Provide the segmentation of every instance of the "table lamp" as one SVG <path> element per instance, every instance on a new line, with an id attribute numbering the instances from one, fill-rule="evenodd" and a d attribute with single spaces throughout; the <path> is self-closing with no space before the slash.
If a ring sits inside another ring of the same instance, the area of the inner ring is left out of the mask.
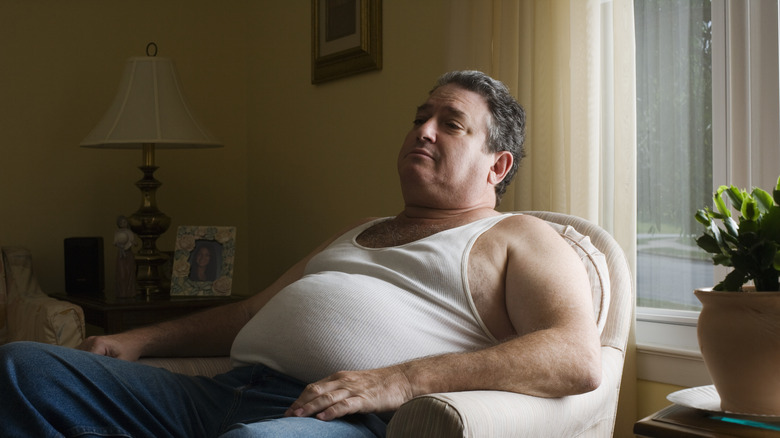
<path id="1" fill-rule="evenodd" d="M 98 124 L 81 143 L 80 147 L 115 149 L 142 149 L 142 164 L 139 168 L 145 176 L 136 183 L 142 194 L 141 205 L 137 211 L 128 217 L 130 228 L 140 237 L 142 244 L 136 255 L 136 287 L 139 292 L 148 295 L 166 293 L 160 270 L 168 258 L 157 249 L 156 240 L 170 227 L 170 218 L 157 208 L 155 193 L 161 183 L 154 178 L 156 148 L 176 149 L 189 148 L 214 148 L 222 146 L 194 117 L 186 102 L 172 60 L 157 56 L 157 45 L 150 42 L 146 49 L 147 57 L 134 57 L 127 60 L 118 92 L 111 106 Z"/>

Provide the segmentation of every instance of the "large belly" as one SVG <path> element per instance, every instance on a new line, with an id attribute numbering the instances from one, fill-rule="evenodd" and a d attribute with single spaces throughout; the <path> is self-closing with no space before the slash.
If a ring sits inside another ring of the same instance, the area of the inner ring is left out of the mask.
<path id="1" fill-rule="evenodd" d="M 379 368 L 421 357 L 482 347 L 490 343 L 480 328 L 469 322 L 469 316 L 424 296 L 372 277 L 338 272 L 322 272 L 306 276 L 281 291 L 253 317 L 241 331 L 234 342 L 231 355 L 236 366 L 261 363 L 306 382 L 316 381 L 337 371 Z"/>

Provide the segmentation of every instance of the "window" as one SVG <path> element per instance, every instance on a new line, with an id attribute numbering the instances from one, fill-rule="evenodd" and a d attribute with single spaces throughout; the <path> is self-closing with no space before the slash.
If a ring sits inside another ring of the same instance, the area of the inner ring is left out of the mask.
<path id="1" fill-rule="evenodd" d="M 780 73 L 778 67 L 778 1 L 682 0 L 635 0 L 637 77 L 638 179 L 637 337 L 639 378 L 687 386 L 707 384 L 709 379 L 700 358 L 695 331 L 698 305 L 691 291 L 697 287 L 713 285 L 727 273 L 718 267 L 714 272 L 709 259 L 698 250 L 690 236 L 701 233 L 701 227 L 690 219 L 696 208 L 710 204 L 715 184 L 734 184 L 741 187 L 773 188 L 780 171 Z"/>
<path id="2" fill-rule="evenodd" d="M 687 310 L 697 310 L 701 308 L 692 292 L 696 287 L 706 287 L 713 284 L 712 266 L 705 252 L 696 247 L 695 238 L 701 227 L 694 218 L 694 206 L 702 207 L 709 204 L 712 194 L 712 25 L 710 0 L 635 0 L 637 95 L 637 306 Z"/>

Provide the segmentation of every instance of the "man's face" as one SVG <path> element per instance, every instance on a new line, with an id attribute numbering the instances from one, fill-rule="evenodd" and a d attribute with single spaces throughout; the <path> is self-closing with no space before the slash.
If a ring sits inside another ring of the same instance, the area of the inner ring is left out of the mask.
<path id="1" fill-rule="evenodd" d="M 417 110 L 412 128 L 406 136 L 398 158 L 398 169 L 407 204 L 418 196 L 426 196 L 419 201 L 432 202 L 467 202 L 476 195 L 483 196 L 487 182 L 487 176 L 494 161 L 494 154 L 486 152 L 487 135 L 490 113 L 485 99 L 480 95 L 450 83 L 436 89 Z M 430 198 L 432 194 L 437 198 Z"/>

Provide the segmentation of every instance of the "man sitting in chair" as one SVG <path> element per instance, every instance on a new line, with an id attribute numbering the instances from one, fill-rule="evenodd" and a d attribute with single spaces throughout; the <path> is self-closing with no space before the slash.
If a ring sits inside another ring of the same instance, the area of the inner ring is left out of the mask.
<path id="1" fill-rule="evenodd" d="M 386 416 L 414 397 L 428 393 L 473 390 L 503 390 L 543 397 L 556 397 L 587 392 L 600 386 L 600 345 L 591 298 L 589 281 L 582 262 L 566 242 L 542 220 L 526 215 L 501 214 L 495 210 L 523 155 L 525 113 L 503 84 L 479 72 L 467 71 L 444 74 L 419 108 L 398 156 L 397 165 L 405 206 L 396 217 L 364 220 L 320 246 L 263 291 L 243 301 L 181 319 L 117 334 L 86 339 L 78 351 L 25 342 L 0 347 L 0 422 L 4 436 L 313 436 L 384 436 Z M 143 356 L 214 356 L 231 354 L 234 369 L 214 378 L 184 376 L 133 362 Z"/>

